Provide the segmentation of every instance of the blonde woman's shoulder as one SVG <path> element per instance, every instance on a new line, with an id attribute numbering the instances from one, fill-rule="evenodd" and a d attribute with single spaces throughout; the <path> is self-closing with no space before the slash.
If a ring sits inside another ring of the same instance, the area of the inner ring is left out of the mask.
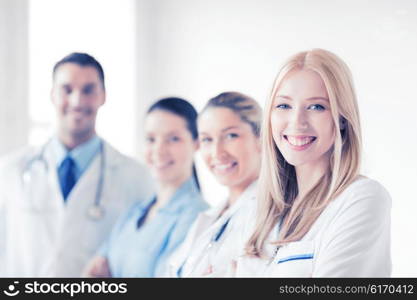
<path id="1" fill-rule="evenodd" d="M 313 277 L 390 277 L 391 269 L 390 246 L 391 198 L 386 189 L 377 181 L 364 177 L 360 177 L 350 184 L 329 206 L 320 218 L 321 222 L 315 224 L 316 230 L 311 230 L 310 237 L 315 240 L 315 261 Z"/>
<path id="2" fill-rule="evenodd" d="M 389 193 L 382 184 L 375 180 L 364 176 L 358 176 L 358 178 L 349 185 L 335 200 L 341 200 L 345 205 L 353 205 L 358 202 L 360 202 L 364 205 L 369 205 L 373 207 L 377 206 L 381 208 L 391 208 L 391 197 Z"/>

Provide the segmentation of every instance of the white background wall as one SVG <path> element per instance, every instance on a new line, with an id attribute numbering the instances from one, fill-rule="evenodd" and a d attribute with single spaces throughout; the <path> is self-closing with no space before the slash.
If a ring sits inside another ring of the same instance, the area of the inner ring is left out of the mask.
<path id="1" fill-rule="evenodd" d="M 108 102 L 99 116 L 99 132 L 125 153 L 136 154 L 140 152 L 142 116 L 148 105 L 157 98 L 174 95 L 189 99 L 199 110 L 210 97 L 227 90 L 237 90 L 254 97 L 263 105 L 281 63 L 292 53 L 316 47 L 325 48 L 341 56 L 352 69 L 361 111 L 365 155 L 362 173 L 380 181 L 389 191 L 393 199 L 392 222 L 392 245 L 394 276 L 417 276 L 417 264 L 413 258 L 417 252 L 417 197 L 413 187 L 417 182 L 417 103 L 415 94 L 417 57 L 417 0 L 375 0 L 371 1 L 301 0 L 137 0 L 31 0 L 30 4 L 29 59 L 30 73 L 29 107 L 22 102 L 21 109 L 31 111 L 26 121 L 22 113 L 22 122 L 32 122 L 21 129 L 16 122 L 2 131 L 2 139 L 11 145 L 12 136 L 30 136 L 30 143 L 39 143 L 46 137 L 53 120 L 53 112 L 49 102 L 50 74 L 53 63 L 67 53 L 76 50 L 91 52 L 102 62 L 107 76 Z M 225 195 L 198 158 L 198 165 L 205 195 L 213 205 Z M 0 72 L 0 102 L 6 111 L 14 109 L 3 105 L 8 86 L 17 91 L 17 87 L 9 83 L 19 82 L 19 89 L 24 92 L 25 73 L 15 74 L 9 63 L 4 70 L 13 75 L 9 78 Z M 24 57 L 15 43 L 9 43 L 7 50 L 0 44 L 0 65 L 3 70 L 6 53 L 16 49 L 18 55 Z M 15 22 L 15 18 L 6 24 L 7 30 L 0 29 L 0 37 L 12 41 L 10 30 L 14 30 Z M 9 125 L 10 119 L 1 119 L 1 126 Z M 5 8 L 4 4 L 9 0 L 0 0 L 0 9 Z M 17 22 L 24 24 L 24 19 Z"/>
<path id="2" fill-rule="evenodd" d="M 28 111 L 27 107 L 28 103 L 28 34 L 28 12 L 26 0 L 0 0 L 0 136 L 1 140 L 0 145 L 0 155 L 7 153 L 26 143 L 28 135 Z"/>
<path id="3" fill-rule="evenodd" d="M 55 118 L 54 110 L 50 100 L 50 92 L 52 79 L 51 71 L 55 63 L 64 56 L 75 51 L 91 53 L 97 60 L 101 62 L 105 71 L 107 99 L 98 116 L 98 132 L 127 154 L 134 155 L 135 151 L 136 139 L 135 113 L 134 109 L 136 98 L 135 94 L 137 81 L 135 77 L 136 67 L 135 26 L 135 0 L 32 0 L 29 4 L 30 16 L 29 20 L 30 104 L 29 109 L 30 113 L 31 127 L 29 138 L 31 144 L 37 144 L 44 141 L 49 137 Z"/>

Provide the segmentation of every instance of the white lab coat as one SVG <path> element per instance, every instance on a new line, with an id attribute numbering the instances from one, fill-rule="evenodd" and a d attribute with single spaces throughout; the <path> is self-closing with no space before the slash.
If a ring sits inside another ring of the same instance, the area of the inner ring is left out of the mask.
<path id="1" fill-rule="evenodd" d="M 290 243 L 281 247 L 275 255 L 276 247 L 270 243 L 278 239 L 278 224 L 271 233 L 266 243 L 265 250 L 270 259 L 253 258 L 243 254 L 238 259 L 236 277 L 389 277 L 391 273 L 390 239 L 391 199 L 387 191 L 377 182 L 367 178 L 361 177 L 354 182 L 327 206 L 308 232 L 300 241 Z M 250 226 L 246 226 L 243 234 L 247 239 L 253 231 L 253 221 Z"/>
<path id="2" fill-rule="evenodd" d="M 1 162 L 0 175 L 0 276 L 13 277 L 79 277 L 86 264 L 107 236 L 119 215 L 131 205 L 133 201 L 140 201 L 149 197 L 153 191 L 151 179 L 144 167 L 120 153 L 104 141 L 105 168 L 101 204 L 105 211 L 103 218 L 96 220 L 89 217 L 87 212 L 94 202 L 100 171 L 100 154 L 95 157 L 88 168 L 79 179 L 67 199 L 65 204 L 61 193 L 52 148 L 45 146 L 44 157 L 49 167 L 36 160 L 30 168 L 31 179 L 30 183 L 22 184 L 22 170 L 29 160 L 40 153 L 40 149 L 25 150 L 10 156 Z"/>
<path id="3" fill-rule="evenodd" d="M 249 211 L 256 209 L 256 192 L 257 180 L 247 188 L 231 207 L 226 210 L 221 217 L 220 214 L 227 204 L 227 200 L 215 207 L 199 214 L 196 220 L 193 224 L 185 240 L 177 251 L 170 258 L 168 265 L 167 277 L 202 277 L 206 276 L 211 277 L 228 277 L 232 275 L 232 260 L 236 260 L 242 246 L 238 244 L 241 240 L 237 232 L 240 232 L 244 220 Z M 219 232 L 221 228 L 230 217 L 230 221 L 218 242 L 213 243 L 209 246 L 212 240 Z M 210 274 L 205 273 L 211 264 L 214 271 Z"/>

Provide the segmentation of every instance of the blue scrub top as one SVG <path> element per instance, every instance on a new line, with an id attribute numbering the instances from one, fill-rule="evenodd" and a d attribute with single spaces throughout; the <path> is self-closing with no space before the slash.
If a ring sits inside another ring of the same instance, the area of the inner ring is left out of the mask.
<path id="1" fill-rule="evenodd" d="M 137 222 L 146 212 L 148 207 L 156 196 L 154 196 L 146 201 L 134 204 L 125 215 L 121 217 L 113 229 L 110 236 L 100 249 L 98 255 L 106 257 L 108 260 L 111 272 L 113 277 L 149 277 L 162 276 L 165 271 L 166 264 L 169 257 L 183 241 L 188 231 L 198 214 L 209 206 L 203 199 L 197 187 L 195 180 L 192 176 L 178 189 L 166 205 L 160 209 L 151 221 L 144 223 L 141 227 L 137 228 Z"/>

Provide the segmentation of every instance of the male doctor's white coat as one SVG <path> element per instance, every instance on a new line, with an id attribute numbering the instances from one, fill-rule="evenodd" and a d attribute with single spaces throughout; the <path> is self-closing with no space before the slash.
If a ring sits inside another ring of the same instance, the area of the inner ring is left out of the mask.
<path id="1" fill-rule="evenodd" d="M 42 155 L 47 164 L 38 159 L 33 161 L 26 170 L 31 178 L 30 182 L 23 183 L 22 177 L 28 162 L 41 153 L 41 149 L 33 149 L 22 151 L 3 160 L 0 165 L 0 276 L 11 277 L 79 277 L 86 264 L 109 233 L 118 216 L 129 207 L 132 202 L 148 198 L 152 192 L 151 180 L 145 168 L 132 159 L 125 156 L 103 141 L 104 168 L 101 168 L 101 154 L 96 155 L 88 168 L 79 179 L 64 203 L 57 175 L 53 151 L 47 145 Z M 102 171 L 104 180 L 100 201 L 100 205 L 104 210 L 104 215 L 98 219 L 91 218 L 88 212 L 94 204 L 96 195 L 97 185 Z"/>

